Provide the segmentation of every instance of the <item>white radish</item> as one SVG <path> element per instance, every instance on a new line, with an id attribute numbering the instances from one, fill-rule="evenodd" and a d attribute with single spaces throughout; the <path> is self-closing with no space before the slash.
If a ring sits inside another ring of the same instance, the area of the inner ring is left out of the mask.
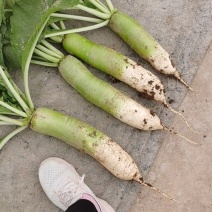
<path id="1" fill-rule="evenodd" d="M 134 180 L 142 185 L 150 187 L 163 195 L 169 199 L 174 200 L 150 184 L 144 181 L 142 175 L 137 166 L 135 162 L 129 154 L 120 146 L 110 138 L 98 130 L 91 126 L 79 120 L 50 109 L 48 108 L 37 108 L 34 113 L 31 120 L 30 126 L 33 131 L 57 138 L 78 149 L 88 154 L 95 159 L 101 164 L 109 171 L 115 176 L 123 180 Z"/>

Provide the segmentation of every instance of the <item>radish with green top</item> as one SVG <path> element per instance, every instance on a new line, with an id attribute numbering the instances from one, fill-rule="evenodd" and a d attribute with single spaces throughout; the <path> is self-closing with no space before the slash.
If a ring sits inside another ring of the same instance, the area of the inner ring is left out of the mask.
<path id="1" fill-rule="evenodd" d="M 91 126 L 79 120 L 66 115 L 56 111 L 46 108 L 38 108 L 34 113 L 30 122 L 30 126 L 33 131 L 54 137 L 64 141 L 70 145 L 88 154 L 94 158 L 99 162 L 106 168 L 114 175 L 119 178 L 123 180 L 133 180 L 133 175 L 141 177 L 141 176 L 135 163 L 131 157 L 115 142 L 110 138 L 98 130 Z"/>
<path id="2" fill-rule="evenodd" d="M 115 142 L 110 138 L 98 130 L 85 123 L 81 121 L 66 115 L 47 108 L 38 108 L 34 113 L 31 120 L 30 126 L 32 130 L 46 135 L 52 136 L 59 139 L 64 141 L 70 145 L 76 148 L 85 152 L 94 158 L 99 162 L 106 168 L 114 175 L 119 178 L 123 180 L 132 180 L 142 178 L 141 174 L 139 173 L 138 168 L 132 158 Z"/>
<path id="3" fill-rule="evenodd" d="M 180 81 L 190 89 L 193 89 L 182 79 L 180 74 L 173 63 L 170 56 L 166 50 L 135 20 L 127 14 L 120 11 L 115 8 L 112 4 L 111 0 L 106 0 L 106 5 L 103 5 L 110 11 L 110 15 L 102 10 L 101 9 L 102 5 L 100 5 L 98 0 L 87 0 L 97 8 L 95 9 L 89 5 L 85 5 L 82 3 L 75 7 L 79 9 L 87 12 L 104 20 L 109 20 L 108 26 L 127 43 L 129 44 L 134 51 L 138 53 L 141 57 L 147 61 L 159 72 L 169 76 L 173 76 Z M 103 15 L 99 15 L 98 11 L 101 11 L 102 14 L 105 14 L 105 18 Z"/>
<path id="4" fill-rule="evenodd" d="M 34 131 L 57 138 L 64 141 L 70 145 L 76 148 L 85 152 L 94 158 L 116 177 L 122 180 L 132 181 L 132 180 L 137 182 L 144 186 L 149 187 L 160 193 L 170 200 L 175 200 L 169 197 L 158 189 L 150 184 L 144 181 L 142 175 L 139 170 L 135 162 L 128 153 L 123 150 L 119 145 L 110 138 L 101 132 L 85 123 L 78 120 L 62 114 L 53 110 L 46 108 L 39 108 L 33 114 L 30 127 Z"/>
<path id="5" fill-rule="evenodd" d="M 89 101 L 112 115 L 123 122 L 129 125 L 139 129 L 146 130 L 153 130 L 164 129 L 158 116 L 153 112 L 139 104 L 112 86 L 108 83 L 96 77 L 78 60 L 72 56 L 68 56 L 59 64 L 59 71 L 62 77 L 83 96 Z"/>
<path id="6" fill-rule="evenodd" d="M 180 80 L 180 75 L 176 68 L 171 60 L 170 56 L 153 37 L 140 26 L 134 19 L 122 12 L 118 11 L 112 15 L 110 21 L 109 25 L 111 29 L 115 32 L 135 50 L 140 56 L 146 60 L 158 71 L 166 75 L 170 75 L 175 77 Z"/>

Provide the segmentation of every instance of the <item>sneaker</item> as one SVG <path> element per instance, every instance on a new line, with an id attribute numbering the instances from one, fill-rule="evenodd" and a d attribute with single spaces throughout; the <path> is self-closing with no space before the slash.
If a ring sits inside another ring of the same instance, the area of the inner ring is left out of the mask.
<path id="1" fill-rule="evenodd" d="M 59 158 L 51 157 L 42 162 L 39 169 L 39 179 L 42 187 L 44 191 L 49 198 L 56 206 L 65 211 L 73 204 L 80 199 L 85 199 L 89 196 L 88 200 L 93 200 L 92 202 L 96 207 L 98 211 L 103 212 L 115 212 L 115 210 L 105 201 L 96 197 L 89 187 L 84 183 L 84 175 L 81 178 L 73 166 L 65 161 Z"/>

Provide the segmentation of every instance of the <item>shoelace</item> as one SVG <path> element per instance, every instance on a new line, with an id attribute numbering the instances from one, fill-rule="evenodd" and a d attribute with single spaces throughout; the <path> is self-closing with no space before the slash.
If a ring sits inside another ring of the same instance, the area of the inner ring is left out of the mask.
<path id="1" fill-rule="evenodd" d="M 61 203 L 68 207 L 70 206 L 72 199 L 81 194 L 82 194 L 83 190 L 82 185 L 83 184 L 85 175 L 81 175 L 83 176 L 78 178 L 78 183 L 73 182 L 71 178 L 72 177 L 68 177 L 64 179 L 60 182 L 55 190 L 55 192 L 59 199 Z"/>

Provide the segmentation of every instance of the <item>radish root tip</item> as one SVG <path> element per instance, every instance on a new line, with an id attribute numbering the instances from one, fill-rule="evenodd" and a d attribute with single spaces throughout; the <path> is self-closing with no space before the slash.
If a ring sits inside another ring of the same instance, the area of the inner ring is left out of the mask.
<path id="1" fill-rule="evenodd" d="M 134 179 L 135 181 L 146 187 L 149 187 L 159 193 L 166 197 L 168 199 L 174 201 L 178 201 L 176 200 L 175 199 L 170 197 L 166 194 L 160 190 L 149 183 L 148 183 L 144 181 L 142 176 L 141 175 L 137 175 Z"/>

